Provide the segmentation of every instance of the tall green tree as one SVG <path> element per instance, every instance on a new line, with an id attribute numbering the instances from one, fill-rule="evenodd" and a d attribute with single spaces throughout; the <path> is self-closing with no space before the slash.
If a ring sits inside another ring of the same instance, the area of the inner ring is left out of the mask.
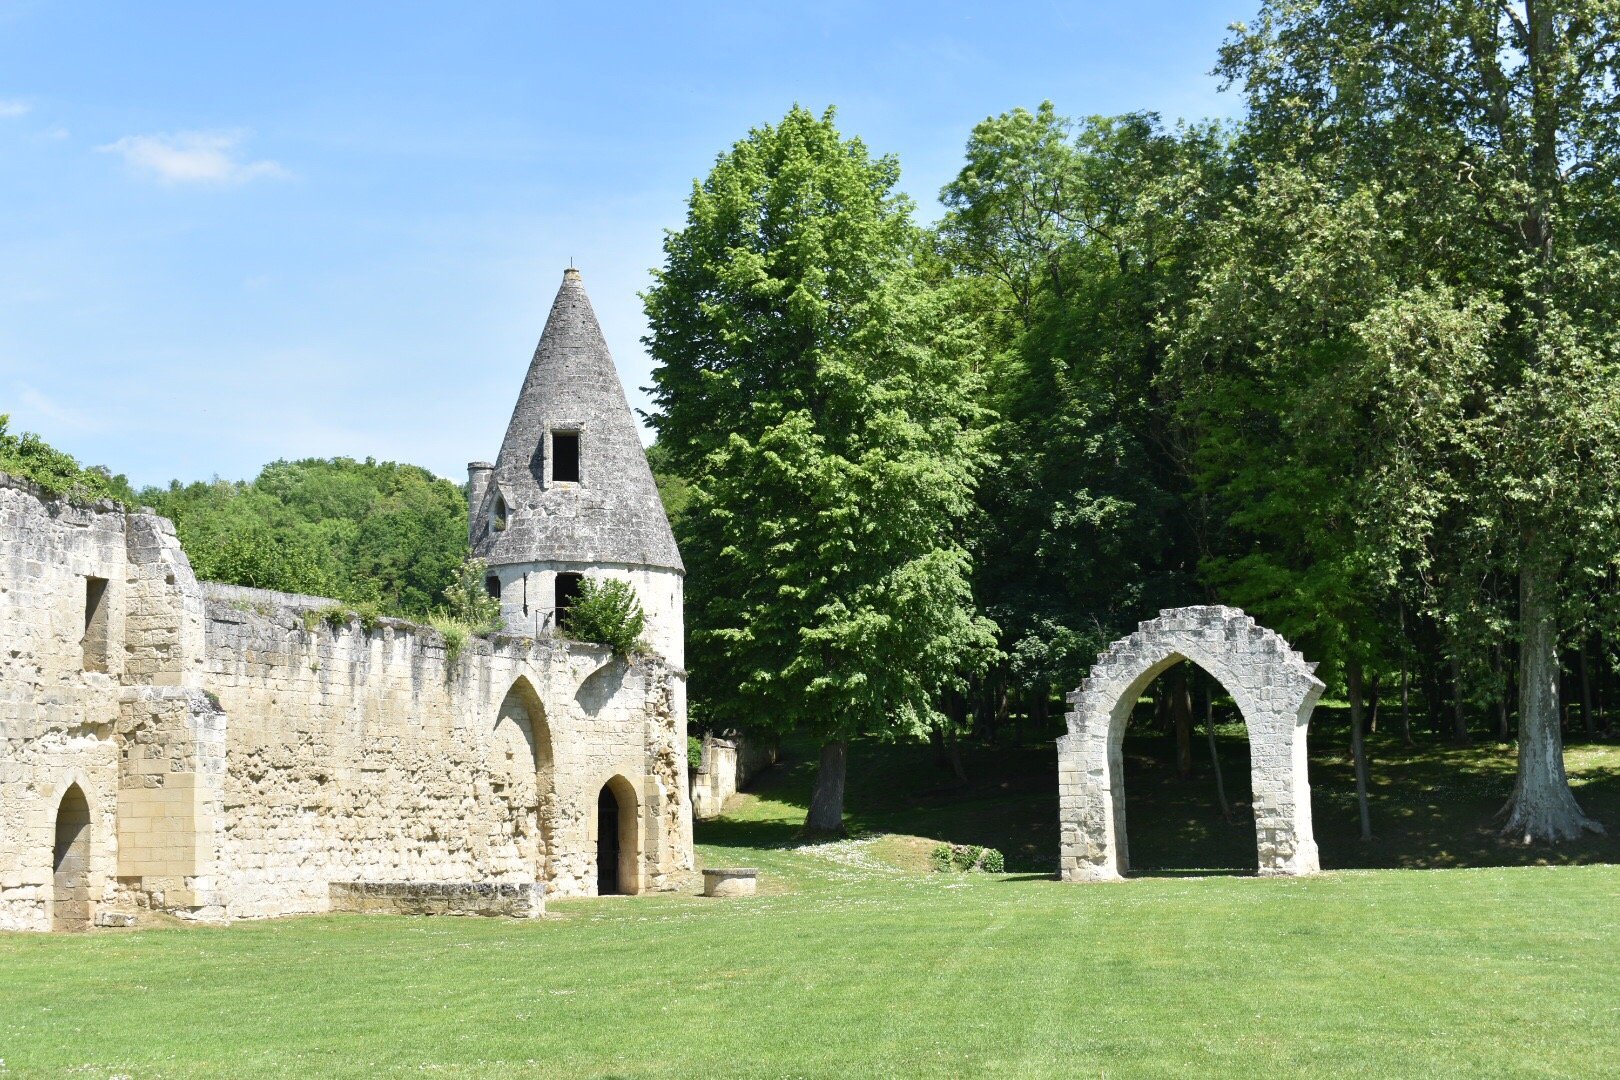
<path id="1" fill-rule="evenodd" d="M 1167 130 L 1150 114 L 1071 121 L 1049 103 L 988 118 L 973 128 L 960 174 L 942 191 L 941 253 L 956 280 L 974 283 L 978 329 L 990 351 L 985 398 L 997 457 L 980 491 L 981 527 L 974 535 L 977 596 L 1001 629 L 1004 660 L 981 691 L 980 713 L 992 724 L 1016 697 L 1039 722 L 1055 693 L 1075 687 L 1098 651 L 1150 610 L 1196 599 L 1199 519 L 1191 494 L 1188 443 L 1161 377 L 1166 355 L 1155 325 L 1182 293 L 1194 224 L 1216 207 L 1227 177 L 1224 140 L 1214 128 Z"/>
<path id="2" fill-rule="evenodd" d="M 1519 771 L 1504 833 L 1527 840 L 1561 840 L 1597 826 L 1579 809 L 1564 772 L 1558 694 L 1560 632 L 1582 623 L 1592 581 L 1610 572 L 1620 554 L 1620 403 L 1616 228 L 1620 221 L 1620 9 L 1610 0 L 1469 0 L 1422 6 L 1387 0 L 1272 0 L 1251 27 L 1239 27 L 1223 51 L 1220 71 L 1244 87 L 1251 149 L 1260 160 L 1291 160 L 1343 189 L 1374 183 L 1412 197 L 1386 201 L 1379 227 L 1399 233 L 1403 286 L 1368 316 L 1367 339 L 1408 373 L 1463 352 L 1476 361 L 1472 392 L 1426 406 L 1412 427 L 1407 478 L 1444 477 L 1409 501 L 1430 509 L 1407 524 L 1411 547 L 1420 560 L 1435 548 L 1435 523 L 1461 520 L 1472 581 L 1500 571 L 1518 579 L 1519 689 Z M 1428 332 L 1449 329 L 1474 335 L 1478 348 Z M 1469 326 L 1468 313 L 1482 301 L 1491 307 Z"/>
<path id="3" fill-rule="evenodd" d="M 974 434 L 974 341 L 917 271 L 918 234 L 909 201 L 897 191 L 898 163 L 838 134 L 831 109 L 819 117 L 797 106 L 777 124 L 756 128 L 724 154 L 690 196 L 685 226 L 665 238 L 665 261 L 645 299 L 658 412 L 651 418 L 670 465 L 693 485 L 680 537 L 690 570 L 687 614 L 694 700 L 709 724 L 799 729 L 823 745 L 807 828 L 841 830 L 848 744 L 853 735 L 916 736 L 943 722 L 940 700 L 994 649 L 993 629 L 972 607 L 969 555 L 959 536 L 984 459 Z"/>

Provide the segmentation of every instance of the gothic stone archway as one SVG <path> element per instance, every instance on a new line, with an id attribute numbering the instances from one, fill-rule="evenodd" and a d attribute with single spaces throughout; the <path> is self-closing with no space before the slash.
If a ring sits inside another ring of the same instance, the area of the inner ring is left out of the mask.
<path id="1" fill-rule="evenodd" d="M 1313 835 L 1306 744 L 1308 719 L 1324 687 L 1310 664 L 1283 639 L 1234 607 L 1201 606 L 1166 610 L 1105 650 L 1079 689 L 1069 695 L 1068 734 L 1058 740 L 1060 792 L 1061 874 L 1064 881 L 1114 880 L 1123 876 L 1129 867 L 1121 748 L 1126 723 L 1139 696 L 1159 674 L 1182 660 L 1193 661 L 1221 683 L 1239 707 L 1248 729 L 1251 749 L 1251 781 L 1261 875 L 1296 875 L 1317 872 L 1320 863 Z"/>

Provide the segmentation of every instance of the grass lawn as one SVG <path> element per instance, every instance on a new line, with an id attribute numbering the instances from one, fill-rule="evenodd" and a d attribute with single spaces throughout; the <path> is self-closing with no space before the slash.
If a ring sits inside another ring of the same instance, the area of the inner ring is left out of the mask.
<path id="1" fill-rule="evenodd" d="M 1341 870 L 1303 881 L 1192 874 L 1187 865 L 1243 864 L 1242 829 L 1211 814 L 1199 780 L 1166 780 L 1158 741 L 1131 744 L 1133 851 L 1157 852 L 1167 872 L 1113 885 L 1061 885 L 1044 876 L 1052 794 L 1039 791 L 1042 748 L 1016 748 L 975 756 L 973 783 L 953 786 L 924 749 L 859 747 L 849 795 L 858 825 L 886 831 L 871 838 L 801 846 L 796 839 L 808 770 L 789 764 L 698 834 L 701 860 L 761 867 L 764 895 L 740 901 L 671 896 L 555 902 L 544 921 L 332 917 L 68 936 L 0 935 L 0 1076 L 196 1076 L 437 1074 L 471 1076 L 1261 1075 L 1620 1076 L 1620 866 L 1594 865 Z M 1492 842 L 1477 820 L 1501 792 L 1498 752 L 1422 750 L 1399 762 L 1380 744 L 1379 842 L 1362 850 L 1337 794 L 1335 748 L 1325 743 L 1314 773 L 1318 830 L 1328 865 L 1451 866 L 1535 858 Z M 927 844 L 908 834 L 1000 844 L 1026 871 L 999 876 L 927 873 Z M 1588 808 L 1605 813 L 1620 750 L 1599 745 L 1570 751 Z M 1608 860 L 1613 838 L 1564 853 L 1572 862 Z"/>

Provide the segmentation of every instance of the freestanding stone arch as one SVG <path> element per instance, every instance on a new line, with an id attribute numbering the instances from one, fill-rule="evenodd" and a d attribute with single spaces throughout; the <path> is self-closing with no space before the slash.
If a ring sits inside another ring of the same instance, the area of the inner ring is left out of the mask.
<path id="1" fill-rule="evenodd" d="M 1105 650 L 1079 689 L 1069 695 L 1068 733 L 1058 740 L 1060 795 L 1061 876 L 1064 881 L 1114 880 L 1124 876 L 1129 867 L 1121 748 L 1125 727 L 1139 696 L 1158 675 L 1182 660 L 1191 660 L 1219 681 L 1236 702 L 1248 728 L 1251 751 L 1251 777 L 1260 875 L 1300 875 L 1320 869 L 1312 824 L 1306 741 L 1308 718 L 1325 687 L 1310 664 L 1279 635 L 1260 626 L 1238 608 L 1199 606 L 1166 610 Z"/>

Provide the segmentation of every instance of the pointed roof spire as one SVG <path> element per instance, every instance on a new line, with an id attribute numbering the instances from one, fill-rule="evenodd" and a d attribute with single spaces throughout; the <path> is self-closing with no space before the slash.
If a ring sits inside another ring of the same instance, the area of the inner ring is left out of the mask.
<path id="1" fill-rule="evenodd" d="M 684 571 L 626 396 L 577 268 L 567 268 L 531 362 L 481 506 L 473 509 L 474 552 L 494 566 L 548 561 L 593 564 L 626 564 Z M 569 436 L 577 437 L 577 480 L 569 480 Z"/>

